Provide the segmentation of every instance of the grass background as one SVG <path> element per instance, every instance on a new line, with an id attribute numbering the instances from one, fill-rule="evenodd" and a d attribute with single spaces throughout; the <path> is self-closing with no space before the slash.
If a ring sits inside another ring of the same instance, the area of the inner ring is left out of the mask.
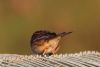
<path id="1" fill-rule="evenodd" d="M 30 38 L 33 32 L 37 30 L 46 30 L 53 31 L 58 33 L 60 32 L 67 31 L 65 32 L 73 31 L 73 33 L 71 35 L 67 36 L 60 41 L 61 47 L 61 48 L 58 53 L 64 53 L 77 52 L 87 50 L 93 50 L 100 51 L 100 0 L 0 0 L 0 53 L 6 53 L 27 54 L 31 54 L 30 45 Z"/>

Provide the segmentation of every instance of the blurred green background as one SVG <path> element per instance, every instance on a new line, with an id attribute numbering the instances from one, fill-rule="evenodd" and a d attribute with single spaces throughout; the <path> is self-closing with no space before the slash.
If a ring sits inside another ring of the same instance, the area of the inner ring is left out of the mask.
<path id="1" fill-rule="evenodd" d="M 73 31 L 73 33 L 71 35 L 67 36 L 60 41 L 61 47 L 61 48 L 58 53 L 70 53 L 82 51 L 87 50 L 93 50 L 100 51 L 100 0 L 0 0 L 0 53 L 5 53 L 24 54 L 31 54 L 30 45 L 30 38 L 33 32 L 37 30 L 46 30 L 53 31 L 58 33 L 60 32 L 67 31 L 65 32 Z"/>

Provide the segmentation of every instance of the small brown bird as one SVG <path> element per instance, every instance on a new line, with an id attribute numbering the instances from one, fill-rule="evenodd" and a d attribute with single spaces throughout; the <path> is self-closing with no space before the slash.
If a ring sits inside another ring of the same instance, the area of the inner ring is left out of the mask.
<path id="1" fill-rule="evenodd" d="M 59 34 L 57 34 L 54 32 L 52 32 L 40 30 L 41 31 L 37 31 L 34 33 L 33 34 L 31 38 L 31 48 L 33 53 L 35 54 L 46 55 L 50 55 L 54 54 L 58 51 L 59 47 L 59 44 L 58 44 L 60 40 L 62 37 L 71 33 L 73 32 L 66 32 L 68 33 L 64 32 Z"/>

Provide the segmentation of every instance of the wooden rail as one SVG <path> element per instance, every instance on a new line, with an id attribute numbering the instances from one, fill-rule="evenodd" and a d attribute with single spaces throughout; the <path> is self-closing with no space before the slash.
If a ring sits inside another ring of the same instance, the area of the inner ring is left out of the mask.
<path id="1" fill-rule="evenodd" d="M 82 52 L 73 54 L 63 54 L 48 56 L 33 55 L 25 55 L 11 54 L 0 54 L 0 67 L 100 67 L 100 53 L 95 51 L 86 51 Z"/>

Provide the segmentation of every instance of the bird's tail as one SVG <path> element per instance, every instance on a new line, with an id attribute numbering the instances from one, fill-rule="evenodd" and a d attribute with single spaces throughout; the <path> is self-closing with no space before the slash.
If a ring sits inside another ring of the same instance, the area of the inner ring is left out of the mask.
<path id="1" fill-rule="evenodd" d="M 73 32 L 63 32 L 57 35 L 63 37 L 65 36 L 72 33 Z"/>

